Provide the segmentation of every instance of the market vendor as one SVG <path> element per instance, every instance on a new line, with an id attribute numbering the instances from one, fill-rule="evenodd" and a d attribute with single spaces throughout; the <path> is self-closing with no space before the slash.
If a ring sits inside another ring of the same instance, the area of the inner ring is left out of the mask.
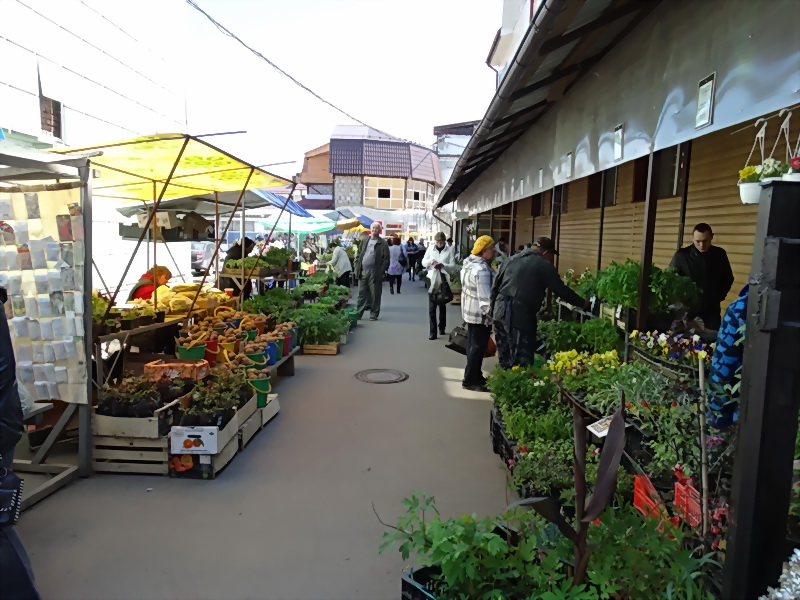
<path id="1" fill-rule="evenodd" d="M 226 254 L 224 264 L 231 260 L 240 260 L 247 256 L 252 251 L 256 244 L 251 238 L 244 237 L 244 246 L 242 246 L 242 240 L 237 240 L 229 249 Z M 231 288 L 235 290 L 239 289 L 232 278 L 226 277 L 222 277 L 219 281 L 219 285 L 220 289 Z M 251 294 L 252 288 L 252 284 L 249 280 L 244 283 L 244 287 L 241 292 L 242 298 L 247 299 Z"/>
<path id="2" fill-rule="evenodd" d="M 128 302 L 134 299 L 141 299 L 148 300 L 152 298 L 155 289 L 166 284 L 172 276 L 171 272 L 167 267 L 161 266 L 155 266 L 143 274 L 139 280 L 134 286 L 131 291 L 128 298 Z"/>

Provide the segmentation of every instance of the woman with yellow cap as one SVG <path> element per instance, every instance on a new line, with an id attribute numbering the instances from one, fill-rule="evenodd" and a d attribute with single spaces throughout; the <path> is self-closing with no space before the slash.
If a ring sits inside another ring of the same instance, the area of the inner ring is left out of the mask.
<path id="1" fill-rule="evenodd" d="M 491 332 L 491 293 L 494 275 L 491 263 L 496 254 L 495 241 L 489 236 L 481 236 L 476 240 L 471 253 L 464 261 L 461 272 L 462 292 L 462 316 L 467 326 L 467 363 L 462 384 L 463 388 L 475 391 L 488 392 L 485 378 L 482 372 L 482 361 L 486 352 Z"/>

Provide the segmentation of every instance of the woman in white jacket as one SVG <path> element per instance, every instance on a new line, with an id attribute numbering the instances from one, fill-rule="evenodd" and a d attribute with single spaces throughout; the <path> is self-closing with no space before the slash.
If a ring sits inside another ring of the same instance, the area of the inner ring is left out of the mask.
<path id="1" fill-rule="evenodd" d="M 445 335 L 446 321 L 446 304 L 437 304 L 432 301 L 431 295 L 438 287 L 441 281 L 450 282 L 450 274 L 456 267 L 455 261 L 454 248 L 446 245 L 446 235 L 442 232 L 438 232 L 434 239 L 435 243 L 427 248 L 421 264 L 428 272 L 428 279 L 430 283 L 428 288 L 429 304 L 430 340 L 437 340 L 437 305 L 439 310 L 438 331 L 440 335 Z"/>
<path id="2" fill-rule="evenodd" d="M 336 285 L 351 287 L 351 276 L 352 266 L 349 257 L 338 241 L 332 241 L 329 246 L 329 250 L 333 246 L 333 253 L 330 265 L 334 271 L 337 277 L 336 281 Z"/>

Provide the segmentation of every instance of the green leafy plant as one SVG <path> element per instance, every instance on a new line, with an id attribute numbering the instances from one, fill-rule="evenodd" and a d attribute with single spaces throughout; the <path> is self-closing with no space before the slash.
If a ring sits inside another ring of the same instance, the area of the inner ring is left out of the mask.
<path id="1" fill-rule="evenodd" d="M 506 432 L 511 439 L 517 441 L 519 447 L 529 447 L 535 440 L 556 441 L 572 438 L 571 418 L 568 407 L 557 403 L 550 406 L 546 411 L 536 414 L 532 414 L 520 407 L 508 409 L 503 415 Z"/>
<path id="2" fill-rule="evenodd" d="M 555 352 L 567 351 L 573 349 L 578 349 L 578 343 L 581 327 L 580 323 L 572 321 L 542 321 L 538 327 L 538 332 L 545 338 L 548 351 L 552 353 Z"/>
<path id="3" fill-rule="evenodd" d="M 318 345 L 330 344 L 339 341 L 340 337 L 348 331 L 350 324 L 349 317 L 341 311 L 336 311 L 333 306 L 324 304 L 310 304 L 287 313 L 286 318 L 295 323 L 300 330 L 305 344 Z"/>
<path id="4" fill-rule="evenodd" d="M 617 348 L 621 339 L 621 332 L 611 321 L 604 319 L 589 319 L 580 325 L 578 337 L 578 341 L 580 345 L 579 349 L 585 351 L 592 353 L 603 353 Z"/>
<path id="5" fill-rule="evenodd" d="M 610 266 L 597 273 L 597 293 L 608 305 L 620 305 L 630 308 L 637 307 L 638 287 L 641 270 L 638 262 L 629 259 L 621 264 L 612 261 Z"/>
<path id="6" fill-rule="evenodd" d="M 92 315 L 94 324 L 100 324 L 102 320 L 106 313 L 109 304 L 108 301 L 101 297 L 92 295 Z"/>
<path id="7" fill-rule="evenodd" d="M 487 381 L 487 385 L 492 393 L 499 408 L 504 414 L 515 408 L 521 408 L 529 414 L 533 415 L 546 412 L 556 400 L 557 388 L 544 367 L 516 367 L 506 370 L 497 367 Z"/>
<path id="8" fill-rule="evenodd" d="M 519 487 L 526 483 L 536 495 L 545 496 L 552 496 L 554 492 L 571 486 L 573 478 L 573 442 L 570 438 L 554 441 L 541 439 L 536 439 L 527 446 L 527 452 L 523 453 L 522 458 L 513 465 L 513 475 L 514 483 Z"/>

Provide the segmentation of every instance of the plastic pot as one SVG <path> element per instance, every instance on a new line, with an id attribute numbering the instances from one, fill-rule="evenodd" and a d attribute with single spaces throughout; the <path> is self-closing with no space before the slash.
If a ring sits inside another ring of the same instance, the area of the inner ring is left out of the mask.
<path id="1" fill-rule="evenodd" d="M 276 348 L 276 361 L 283 359 L 284 349 L 284 343 L 285 341 L 283 337 L 275 342 Z"/>
<path id="2" fill-rule="evenodd" d="M 261 369 L 265 368 L 267 365 L 267 360 L 263 353 L 259 352 L 260 353 L 256 353 L 246 354 L 244 355 L 255 363 L 255 367 Z"/>
<path id="3" fill-rule="evenodd" d="M 276 357 L 277 347 L 275 342 L 268 342 L 268 344 L 264 351 L 264 355 L 267 360 L 267 365 L 274 365 L 276 361 Z"/>
<path id="4" fill-rule="evenodd" d="M 205 358 L 207 344 L 203 343 L 190 348 L 182 346 L 176 346 L 176 357 L 182 359 L 193 359 L 197 360 Z"/>
<path id="5" fill-rule="evenodd" d="M 262 379 L 252 379 L 248 380 L 248 384 L 252 389 L 256 391 L 257 397 L 257 407 L 261 408 L 266 406 L 268 397 L 267 395 L 271 388 L 270 379 L 268 378 L 264 378 Z"/>

